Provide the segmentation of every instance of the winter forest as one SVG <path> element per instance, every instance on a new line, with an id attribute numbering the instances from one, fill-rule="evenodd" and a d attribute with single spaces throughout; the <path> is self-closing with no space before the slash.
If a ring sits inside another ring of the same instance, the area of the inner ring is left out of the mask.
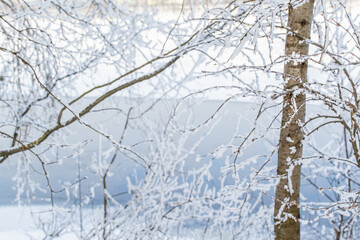
<path id="1" fill-rule="evenodd" d="M 0 0 L 0 239 L 180 239 L 298 239 L 360 239 L 360 0 L 166 0 Z"/>

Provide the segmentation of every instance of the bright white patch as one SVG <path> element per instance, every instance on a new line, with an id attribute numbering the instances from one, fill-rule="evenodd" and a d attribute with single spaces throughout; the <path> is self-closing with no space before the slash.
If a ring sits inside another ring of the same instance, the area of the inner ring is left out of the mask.
<path id="1" fill-rule="evenodd" d="M 288 175 L 288 190 L 291 196 L 294 192 L 292 184 L 292 180 L 291 179 L 294 167 L 294 166 L 295 165 L 291 164 L 288 169 L 287 172 L 288 172 L 287 177 Z"/>
<path id="2" fill-rule="evenodd" d="M 288 148 L 290 149 L 290 154 L 292 154 L 296 153 L 296 149 L 297 148 L 293 147 Z"/>

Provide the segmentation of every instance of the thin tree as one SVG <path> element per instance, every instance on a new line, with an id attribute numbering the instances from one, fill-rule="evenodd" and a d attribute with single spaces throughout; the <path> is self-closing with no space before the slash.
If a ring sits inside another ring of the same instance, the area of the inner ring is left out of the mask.
<path id="1" fill-rule="evenodd" d="M 285 49 L 285 53 L 289 58 L 284 68 L 284 74 L 286 82 L 284 87 L 285 95 L 283 101 L 283 109 L 279 142 L 277 175 L 279 180 L 276 186 L 274 218 L 275 235 L 275 239 L 300 239 L 300 213 L 299 204 L 301 169 L 301 164 L 299 160 L 302 158 L 302 152 L 303 148 L 302 143 L 304 135 L 302 129 L 302 125 L 305 120 L 305 104 L 306 96 L 304 91 L 296 91 L 302 88 L 302 84 L 307 82 L 307 75 L 308 63 L 305 56 L 308 55 L 309 45 L 304 39 L 310 39 L 311 24 L 313 15 L 314 0 L 310 0 L 298 6 L 289 6 L 288 26 Z"/>

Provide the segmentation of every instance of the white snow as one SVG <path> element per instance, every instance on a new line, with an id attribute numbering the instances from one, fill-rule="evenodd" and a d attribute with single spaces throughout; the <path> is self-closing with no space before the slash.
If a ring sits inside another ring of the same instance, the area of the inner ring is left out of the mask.
<path id="1" fill-rule="evenodd" d="M 40 211 L 45 209 L 45 206 L 34 206 L 30 207 L 22 206 L 0 206 L 0 239 L 7 240 L 25 240 L 40 239 L 45 235 L 40 229 L 35 226 L 34 221 L 36 218 L 33 217 L 31 213 Z M 74 240 L 78 238 L 73 234 L 65 234 L 60 237 L 53 239 L 62 240 Z"/>

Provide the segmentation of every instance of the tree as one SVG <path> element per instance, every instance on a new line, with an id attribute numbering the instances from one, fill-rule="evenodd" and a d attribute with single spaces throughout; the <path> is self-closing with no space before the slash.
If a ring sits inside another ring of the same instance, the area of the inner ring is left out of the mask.
<path id="1" fill-rule="evenodd" d="M 286 83 L 284 87 L 285 94 L 282 113 L 281 128 L 279 143 L 277 174 L 280 179 L 276 186 L 274 217 L 274 223 L 276 239 L 300 239 L 300 207 L 299 209 L 300 197 L 301 161 L 299 161 L 302 157 L 304 135 L 302 125 L 305 121 L 305 116 L 306 96 L 302 84 L 307 82 L 308 66 L 307 56 L 309 51 L 309 43 L 303 39 L 310 39 L 311 27 L 313 16 L 314 1 L 310 0 L 299 5 L 289 5 L 288 27 L 285 48 L 285 54 L 289 59 L 284 68 L 284 76 Z M 291 60 L 294 55 L 296 60 Z"/>

